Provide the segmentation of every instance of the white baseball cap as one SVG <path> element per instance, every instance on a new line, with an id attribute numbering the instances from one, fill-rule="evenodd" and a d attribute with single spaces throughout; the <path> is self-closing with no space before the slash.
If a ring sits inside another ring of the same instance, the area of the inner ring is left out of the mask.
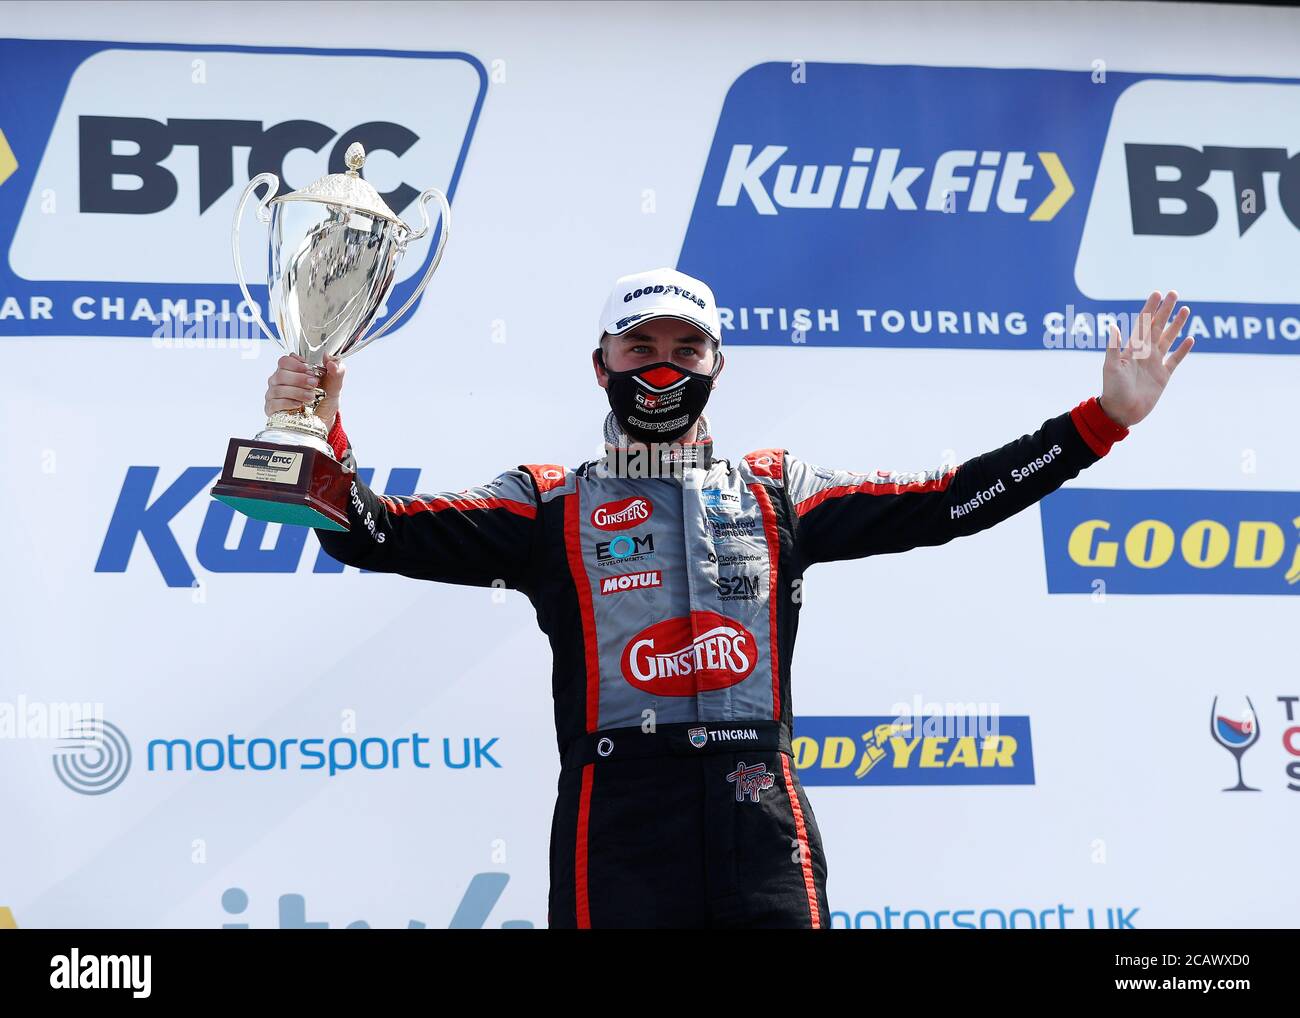
<path id="1" fill-rule="evenodd" d="M 640 323 L 657 318 L 674 318 L 688 323 L 696 327 L 720 345 L 722 340 L 721 322 L 713 292 L 706 283 L 671 268 L 664 267 L 620 277 L 615 283 L 598 322 L 598 336 L 608 333 L 612 336 L 621 335 Z"/>

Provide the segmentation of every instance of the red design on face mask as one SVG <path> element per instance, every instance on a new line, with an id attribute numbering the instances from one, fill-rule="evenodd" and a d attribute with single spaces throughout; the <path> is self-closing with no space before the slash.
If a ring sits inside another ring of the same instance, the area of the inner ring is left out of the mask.
<path id="1" fill-rule="evenodd" d="M 638 376 L 653 387 L 662 389 L 672 385 L 683 379 L 685 375 L 681 372 L 668 367 L 658 367 Z"/>

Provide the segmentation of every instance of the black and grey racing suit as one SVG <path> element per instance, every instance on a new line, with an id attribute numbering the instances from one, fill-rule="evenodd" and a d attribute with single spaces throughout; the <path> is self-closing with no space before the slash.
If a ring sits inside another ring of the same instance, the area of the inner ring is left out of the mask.
<path id="1" fill-rule="evenodd" d="M 562 767 L 551 833 L 549 922 L 552 927 L 671 926 L 827 926 L 826 861 L 813 811 L 791 764 L 791 662 L 801 602 L 801 578 L 810 565 L 941 544 L 985 529 L 1038 501 L 1094 462 L 1126 435 L 1093 398 L 1046 422 L 1037 431 L 955 466 L 917 473 L 857 473 L 814 466 L 777 447 L 752 452 L 735 461 L 714 458 L 706 441 L 695 466 L 661 477 L 628 476 L 614 454 L 576 466 L 524 463 L 472 489 L 404 497 L 384 496 L 353 480 L 349 533 L 317 531 L 325 551 L 347 564 L 429 580 L 517 589 L 529 597 L 552 648 L 554 715 Z M 353 459 L 340 421 L 330 437 L 341 459 Z"/>

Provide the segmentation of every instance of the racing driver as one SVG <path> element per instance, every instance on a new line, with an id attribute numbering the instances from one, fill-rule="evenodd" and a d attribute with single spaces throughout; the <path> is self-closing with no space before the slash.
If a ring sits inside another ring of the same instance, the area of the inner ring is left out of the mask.
<path id="1" fill-rule="evenodd" d="M 705 405 L 723 367 L 721 320 L 707 284 L 664 267 L 619 278 L 605 305 L 593 358 L 596 380 L 608 395 L 604 455 L 577 466 L 522 464 L 475 488 L 404 497 L 379 495 L 357 477 L 351 483 L 349 532 L 317 531 L 325 551 L 345 564 L 427 580 L 518 589 L 529 598 L 553 651 L 554 716 L 562 765 L 550 839 L 550 927 L 828 927 L 826 859 L 814 814 L 791 763 L 791 670 L 803 572 L 814 563 L 905 551 L 980 532 L 1030 506 L 1095 462 L 1151 411 L 1194 340 L 1174 344 L 1190 313 L 1173 292 L 1149 295 L 1126 346 L 1112 324 L 1100 392 L 1010 443 L 958 465 L 916 473 L 858 472 L 815 466 L 779 448 L 757 449 L 735 460 L 716 457 Z M 301 360 L 287 355 L 268 381 L 266 413 L 297 408 L 313 397 L 314 383 Z M 319 410 L 339 462 L 355 471 L 355 460 L 338 411 L 344 366 L 329 362 Z"/>

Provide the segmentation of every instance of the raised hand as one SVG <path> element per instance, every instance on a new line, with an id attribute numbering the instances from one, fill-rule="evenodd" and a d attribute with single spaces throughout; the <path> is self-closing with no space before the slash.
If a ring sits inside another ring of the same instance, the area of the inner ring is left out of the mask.
<path id="1" fill-rule="evenodd" d="M 1112 323 L 1103 368 L 1102 408 L 1119 425 L 1129 427 L 1144 419 L 1156 405 L 1174 371 L 1194 346 L 1193 338 L 1185 337 L 1173 354 L 1169 352 L 1191 312 L 1185 305 L 1171 318 L 1177 302 L 1177 293 L 1171 290 L 1165 296 L 1153 291 L 1143 306 L 1126 346 L 1121 347 L 1121 334 L 1117 326 Z"/>

